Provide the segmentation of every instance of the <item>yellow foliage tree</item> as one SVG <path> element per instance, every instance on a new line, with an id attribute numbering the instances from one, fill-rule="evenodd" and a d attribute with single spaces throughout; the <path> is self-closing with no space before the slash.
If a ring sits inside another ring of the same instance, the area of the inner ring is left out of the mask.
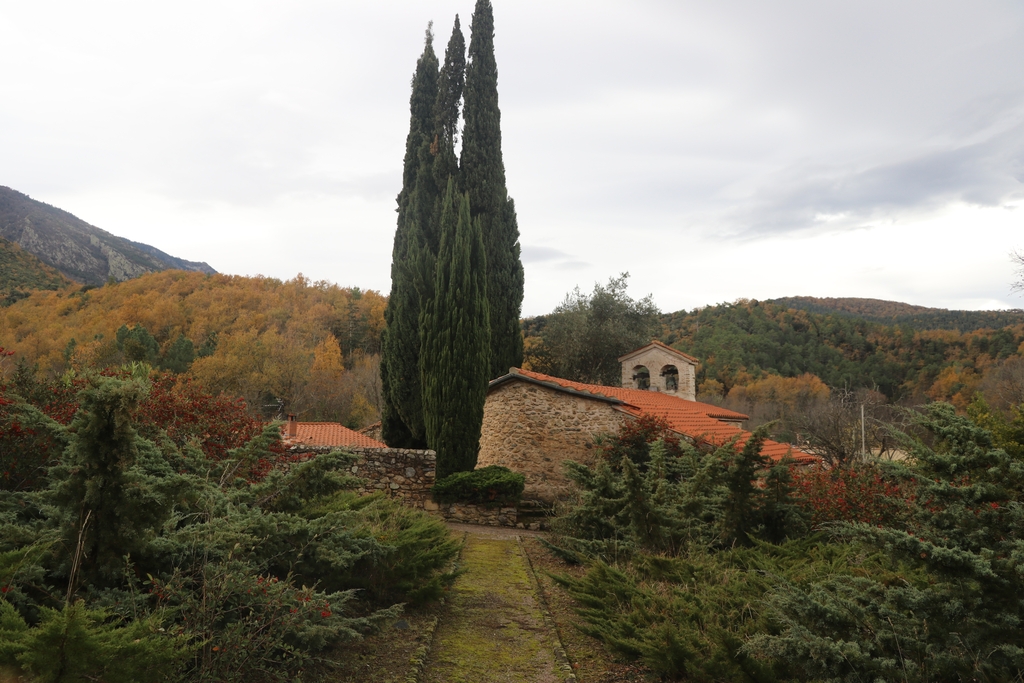
<path id="1" fill-rule="evenodd" d="M 775 428 L 775 437 L 793 439 L 793 427 L 801 418 L 828 403 L 831 390 L 816 375 L 806 373 L 797 377 L 784 377 L 777 375 L 768 375 L 731 388 L 721 405 L 750 416 L 749 429 L 774 420 L 782 421 Z M 702 384 L 706 392 L 712 389 Z"/>
<path id="2" fill-rule="evenodd" d="M 738 404 L 777 406 L 781 417 L 788 413 L 805 411 L 813 405 L 828 400 L 830 389 L 816 375 L 805 373 L 797 377 L 784 377 L 777 375 L 769 375 L 741 386 L 734 387 L 729 395 L 729 400 Z"/>
<path id="3" fill-rule="evenodd" d="M 307 387 L 309 409 L 307 419 L 319 421 L 340 421 L 345 407 L 345 391 L 342 383 L 345 370 L 342 353 L 339 342 L 333 334 L 329 334 L 314 348 L 314 358 L 310 374 L 310 380 Z"/>
<path id="4" fill-rule="evenodd" d="M 948 366 L 942 369 L 928 390 L 927 395 L 935 401 L 943 401 L 952 403 L 959 411 L 965 411 L 981 385 L 981 377 L 971 368 L 957 364 Z"/>
<path id="5" fill-rule="evenodd" d="M 311 379 L 322 374 L 329 365 L 354 365 L 358 357 L 375 358 L 379 349 L 386 299 L 375 291 L 341 287 L 324 281 L 313 282 L 301 275 L 286 281 L 263 277 L 246 277 L 178 271 L 163 271 L 101 288 L 73 286 L 59 291 L 41 291 L 0 310 L 0 344 L 48 376 L 58 376 L 70 367 L 117 367 L 126 360 L 114 342 L 119 327 L 143 325 L 160 345 L 161 358 L 181 336 L 191 341 L 198 355 L 189 372 L 211 390 L 244 397 L 253 408 L 282 401 L 284 410 L 303 409 L 332 383 L 324 379 L 314 388 Z M 349 421 L 346 411 L 353 392 L 347 388 L 349 400 L 330 395 L 324 400 L 335 405 L 332 420 Z M 320 348 L 321 366 L 316 367 L 319 346 L 333 343 L 333 349 Z"/>

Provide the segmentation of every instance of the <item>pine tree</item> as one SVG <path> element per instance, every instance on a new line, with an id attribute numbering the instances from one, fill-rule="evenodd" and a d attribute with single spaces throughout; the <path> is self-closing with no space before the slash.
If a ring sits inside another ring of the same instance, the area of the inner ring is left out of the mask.
<path id="1" fill-rule="evenodd" d="M 160 368 L 177 374 L 186 372 L 194 361 L 196 356 L 193 342 L 183 335 L 180 335 L 170 346 L 164 354 L 160 361 Z"/>
<path id="2" fill-rule="evenodd" d="M 489 377 L 493 378 L 505 374 L 510 367 L 522 365 L 523 345 L 519 319 L 523 295 L 524 275 L 520 257 L 519 236 L 514 205 L 507 193 L 501 148 L 500 115 L 497 90 L 497 69 L 494 54 L 494 27 L 492 6 L 489 0 L 478 0 L 472 18 L 468 65 L 466 69 L 464 116 L 465 122 L 461 160 L 461 190 L 469 195 L 473 218 L 480 220 L 488 266 L 487 287 L 491 326 L 491 357 Z"/>
<path id="3" fill-rule="evenodd" d="M 116 332 L 116 341 L 118 349 L 122 351 L 126 360 L 132 362 L 146 362 L 152 364 L 156 361 L 159 351 L 159 345 L 143 324 L 137 324 L 130 328 L 123 324 Z"/>
<path id="4" fill-rule="evenodd" d="M 425 444 L 419 370 L 419 347 L 420 293 L 417 289 L 415 255 L 429 228 L 436 197 L 438 193 L 433 178 L 430 146 L 435 126 L 435 108 L 438 86 L 438 61 L 434 52 L 432 29 L 427 27 L 424 50 L 418 61 L 412 82 L 410 129 L 407 138 L 403 174 L 403 186 L 398 198 L 398 218 L 393 249 L 392 286 L 385 315 L 386 327 L 382 337 L 381 371 L 383 400 L 382 419 L 382 437 L 392 447 L 421 447 Z"/>
<path id="5" fill-rule="evenodd" d="M 437 451 L 436 478 L 440 479 L 455 472 L 473 470 L 478 453 L 489 367 L 489 321 L 486 291 L 486 261 L 479 221 L 471 219 L 469 197 L 456 195 L 453 180 L 449 180 L 442 207 L 440 251 L 437 260 L 433 298 L 426 304 L 421 329 L 421 362 L 424 414 L 428 447 Z"/>

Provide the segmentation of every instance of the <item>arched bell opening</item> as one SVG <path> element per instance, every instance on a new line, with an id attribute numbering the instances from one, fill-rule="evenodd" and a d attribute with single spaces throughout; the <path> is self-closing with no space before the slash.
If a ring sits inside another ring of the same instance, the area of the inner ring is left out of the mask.
<path id="1" fill-rule="evenodd" d="M 638 365 L 633 368 L 633 374 L 632 378 L 636 388 L 646 390 L 650 388 L 650 373 L 646 366 Z"/>
<path id="2" fill-rule="evenodd" d="M 661 377 L 663 378 L 666 392 L 677 392 L 679 388 L 679 371 L 675 365 L 665 365 L 660 372 Z"/>

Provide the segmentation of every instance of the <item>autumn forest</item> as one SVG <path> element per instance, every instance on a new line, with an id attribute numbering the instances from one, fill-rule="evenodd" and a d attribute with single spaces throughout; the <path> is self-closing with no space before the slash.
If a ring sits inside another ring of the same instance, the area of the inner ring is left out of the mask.
<path id="1" fill-rule="evenodd" d="M 102 287 L 77 286 L 57 291 L 40 291 L 0 311 L 3 345 L 14 352 L 7 369 L 22 362 L 47 379 L 92 368 L 118 367 L 130 362 L 146 362 L 156 368 L 186 373 L 212 392 L 244 398 L 252 411 L 270 419 L 286 409 L 308 420 L 339 420 L 357 428 L 376 421 L 379 411 L 379 345 L 386 300 L 376 292 L 311 281 L 301 276 L 284 282 L 272 278 L 211 275 L 196 272 L 165 271 Z"/>
<path id="2" fill-rule="evenodd" d="M 268 418 L 292 411 L 305 420 L 335 420 L 358 429 L 380 419 L 379 353 L 386 298 L 374 291 L 309 280 L 300 275 L 291 280 L 165 271 L 102 287 L 73 286 L 54 291 L 38 291 L 0 310 L 1 343 L 16 354 L 5 362 L 8 373 L 19 363 L 32 367 L 43 378 L 137 362 L 188 375 L 211 392 L 244 398 L 254 414 Z M 831 388 L 866 389 L 879 393 L 880 400 L 908 405 L 947 400 L 963 411 L 979 391 L 994 406 L 1005 407 L 1020 402 L 1024 315 L 1007 311 L 996 328 L 964 325 L 962 316 L 985 316 L 964 312 L 951 324 L 952 317 L 889 324 L 835 309 L 802 310 L 779 302 L 742 301 L 658 316 L 653 336 L 699 358 L 698 399 L 768 416 L 828 397 Z M 540 371 L 554 371 L 543 337 L 547 315 L 523 321 L 527 366 Z"/>

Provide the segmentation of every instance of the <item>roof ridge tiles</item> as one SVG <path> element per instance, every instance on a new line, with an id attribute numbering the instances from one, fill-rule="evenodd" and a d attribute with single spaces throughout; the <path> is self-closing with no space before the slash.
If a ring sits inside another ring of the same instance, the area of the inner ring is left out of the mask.
<path id="1" fill-rule="evenodd" d="M 699 359 L 686 353 L 672 347 L 658 340 L 652 340 L 651 342 L 619 356 L 617 360 L 621 362 L 631 357 L 639 354 L 650 347 L 657 347 L 684 358 L 695 365 L 699 363 Z"/>
<path id="2" fill-rule="evenodd" d="M 296 434 L 293 436 L 284 436 L 283 441 L 288 444 L 301 445 L 376 448 L 387 448 L 386 444 L 336 422 L 297 422 L 295 424 Z"/>

